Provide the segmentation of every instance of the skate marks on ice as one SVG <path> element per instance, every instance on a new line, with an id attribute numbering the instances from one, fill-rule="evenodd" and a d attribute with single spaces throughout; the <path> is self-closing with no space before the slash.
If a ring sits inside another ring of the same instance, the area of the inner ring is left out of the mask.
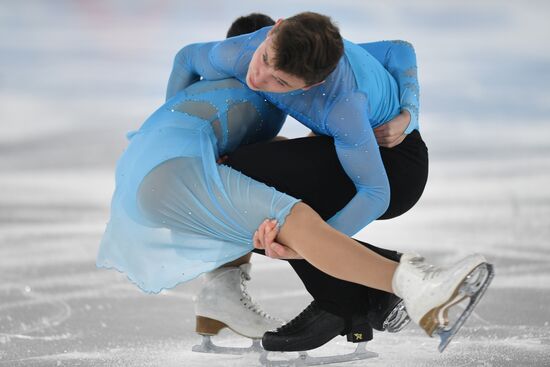
<path id="1" fill-rule="evenodd" d="M 0 345 L 6 345 L 13 339 L 28 340 L 51 341 L 69 339 L 74 336 L 70 333 L 56 333 L 52 334 L 45 332 L 48 329 L 55 328 L 71 317 L 72 310 L 70 306 L 64 301 L 60 299 L 51 299 L 47 296 L 34 291 L 28 286 L 9 286 L 0 289 L 0 297 L 3 301 L 0 304 Z M 44 335 L 31 335 L 33 334 L 46 334 Z"/>
<path id="2" fill-rule="evenodd" d="M 368 348 L 378 353 L 379 357 L 366 360 L 331 364 L 327 366 L 339 367 L 366 366 L 398 366 L 409 367 L 436 366 L 440 367 L 463 366 L 492 366 L 496 367 L 539 366 L 547 366 L 550 361 L 547 351 L 550 344 L 540 344 L 536 338 L 522 337 L 495 337 L 495 333 L 510 333 L 509 328 L 501 328 L 483 327 L 475 332 L 485 331 L 486 336 L 479 338 L 457 338 L 443 355 L 438 353 L 434 341 L 427 338 L 422 330 L 407 330 L 398 335 L 383 333 L 377 333 L 375 337 L 376 342 L 370 342 Z M 260 356 L 255 353 L 240 356 L 196 353 L 191 351 L 192 346 L 200 340 L 195 336 L 181 341 L 159 341 L 142 345 L 118 346 L 97 351 L 71 351 L 15 361 L 4 364 L 0 361 L 0 366 L 50 366 L 54 365 L 65 366 L 113 366 L 128 367 L 132 366 L 195 367 L 261 367 Z M 352 352 L 355 347 L 345 342 L 345 338 L 339 338 L 316 350 L 309 353 L 314 356 L 322 356 Z M 229 337 L 224 340 L 224 345 L 248 345 L 250 342 L 244 338 Z M 289 353 L 289 357 L 298 357 L 298 353 Z M 491 355 L 487 354 L 486 348 L 491 348 Z M 472 332 L 466 325 L 463 330 L 467 329 Z"/>

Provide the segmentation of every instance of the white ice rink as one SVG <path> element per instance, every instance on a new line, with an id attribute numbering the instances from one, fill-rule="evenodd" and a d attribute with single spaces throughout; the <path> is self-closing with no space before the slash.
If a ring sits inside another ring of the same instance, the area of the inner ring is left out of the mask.
<path id="1" fill-rule="evenodd" d="M 421 89 L 421 131 L 430 151 L 430 177 L 423 198 L 413 210 L 398 219 L 374 223 L 360 233 L 359 238 L 383 247 L 417 251 L 440 263 L 474 251 L 484 253 L 496 266 L 496 279 L 472 317 L 444 354 L 437 353 L 437 340 L 426 337 L 419 328 L 411 326 L 397 335 L 377 333 L 369 347 L 379 358 L 339 366 L 550 366 L 550 71 L 550 3 L 543 1 L 418 1 L 302 0 L 256 1 L 32 0 L 0 0 L 0 366 L 259 366 L 256 357 L 214 356 L 191 353 L 191 346 L 201 340 L 195 333 L 192 297 L 199 284 L 193 281 L 156 296 L 142 294 L 120 273 L 95 269 L 95 255 L 108 215 L 115 161 L 125 146 L 125 132 L 135 128 L 162 103 L 173 56 L 184 44 L 222 38 L 233 18 L 258 10 L 276 17 L 285 17 L 306 9 L 328 14 L 338 22 L 345 38 L 360 42 L 388 39 L 405 39 L 416 45 Z M 250 294 L 271 314 L 288 319 L 298 314 L 311 300 L 287 263 L 255 256 Z M 316 354 L 346 353 L 354 347 L 337 338 Z M 306 130 L 291 120 L 282 133 L 293 138 Z M 219 339 L 225 345 L 248 342 L 228 332 Z"/>

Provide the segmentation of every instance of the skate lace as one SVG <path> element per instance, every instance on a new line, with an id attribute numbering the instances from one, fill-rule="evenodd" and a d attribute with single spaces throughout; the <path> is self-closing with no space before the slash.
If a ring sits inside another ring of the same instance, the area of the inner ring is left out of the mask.
<path id="1" fill-rule="evenodd" d="M 420 270 L 423 275 L 423 280 L 431 279 L 437 276 L 442 270 L 443 269 L 437 266 L 425 263 L 425 258 L 423 257 L 416 257 L 409 260 L 410 264 L 414 266 L 419 270 Z"/>
<path id="2" fill-rule="evenodd" d="M 318 308 L 319 308 L 316 302 L 317 301 L 312 301 L 302 312 L 293 319 L 287 323 L 283 325 L 277 329 L 277 332 L 286 332 L 291 331 L 296 328 L 296 326 L 301 324 L 301 320 L 305 318 L 309 318 L 310 314 L 317 312 Z"/>
<path id="3" fill-rule="evenodd" d="M 263 310 L 262 310 L 260 305 L 254 302 L 251 297 L 248 293 L 246 283 L 248 281 L 252 278 L 245 272 L 241 271 L 240 276 L 241 274 L 241 294 L 242 296 L 240 300 L 245 307 L 264 318 L 275 321 L 276 319 Z"/>

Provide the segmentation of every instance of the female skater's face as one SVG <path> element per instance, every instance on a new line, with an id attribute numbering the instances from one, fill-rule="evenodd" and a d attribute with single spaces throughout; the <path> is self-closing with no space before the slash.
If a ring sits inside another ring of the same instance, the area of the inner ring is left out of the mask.
<path id="1" fill-rule="evenodd" d="M 250 89 L 259 91 L 283 93 L 299 89 L 306 90 L 312 86 L 307 86 L 303 79 L 274 68 L 274 59 L 275 51 L 272 45 L 272 36 L 268 35 L 266 39 L 259 46 L 255 52 L 250 63 L 246 77 L 246 83 Z"/>

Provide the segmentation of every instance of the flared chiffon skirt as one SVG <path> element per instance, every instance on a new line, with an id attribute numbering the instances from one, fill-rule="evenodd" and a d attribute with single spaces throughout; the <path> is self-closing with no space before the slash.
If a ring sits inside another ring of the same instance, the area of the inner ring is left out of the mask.
<path id="1" fill-rule="evenodd" d="M 111 215 L 101 242 L 97 262 L 97 267 L 112 268 L 124 273 L 144 291 L 155 293 L 194 278 L 248 253 L 253 249 L 252 240 L 253 233 L 265 218 L 275 218 L 281 226 L 292 208 L 299 200 L 252 179 L 229 167 L 217 164 L 216 138 L 209 123 L 201 119 L 166 109 L 160 109 L 148 119 L 139 131 L 129 134 L 130 143 L 118 162 L 116 170 L 116 185 L 111 204 Z"/>

